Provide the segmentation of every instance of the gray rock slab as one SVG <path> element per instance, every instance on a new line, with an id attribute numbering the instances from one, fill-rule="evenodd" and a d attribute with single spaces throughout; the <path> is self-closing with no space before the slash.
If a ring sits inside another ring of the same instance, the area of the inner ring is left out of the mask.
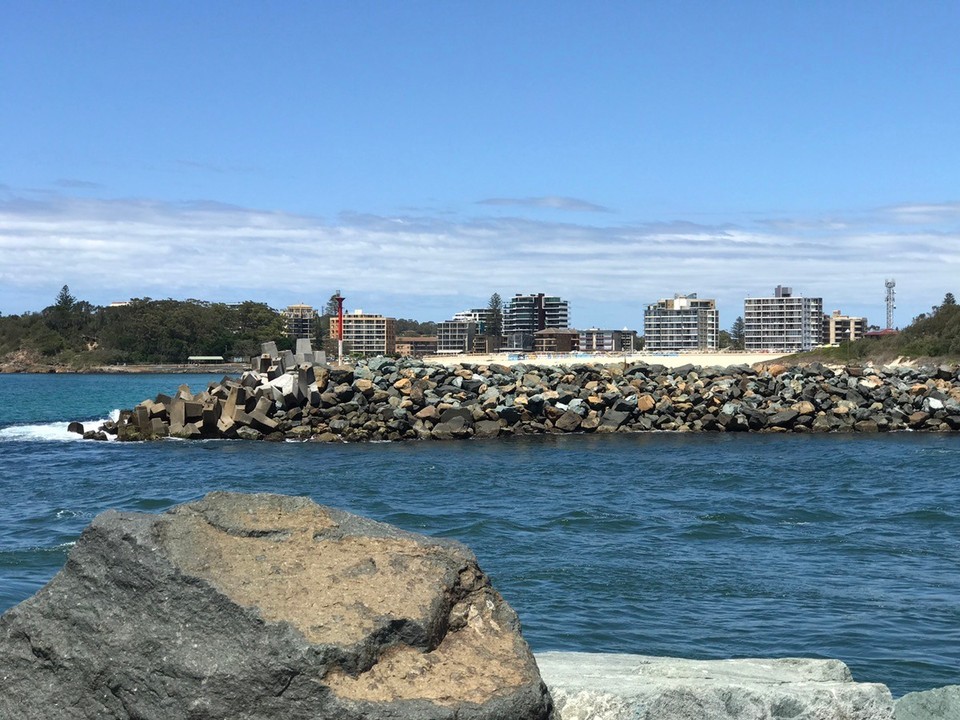
<path id="1" fill-rule="evenodd" d="M 846 665 L 837 660 L 783 659 L 756 659 L 705 661 L 618 654 L 550 652 L 536 655 L 541 674 L 553 697 L 556 709 L 555 720 L 825 720 L 892 720 L 894 701 L 885 685 L 854 682 Z"/>
<path id="2" fill-rule="evenodd" d="M 951 685 L 922 692 L 908 693 L 897 700 L 894 709 L 894 720 L 960 720 L 960 685 Z"/>
<path id="3" fill-rule="evenodd" d="M 244 720 L 389 718 L 393 720 L 549 720 L 551 704 L 515 615 L 478 566 L 472 553 L 459 543 L 417 535 L 316 504 L 307 498 L 217 493 L 159 515 L 109 511 L 95 518 L 72 549 L 64 569 L 34 596 L 0 616 L 0 719 L 37 720 L 235 718 Z"/>

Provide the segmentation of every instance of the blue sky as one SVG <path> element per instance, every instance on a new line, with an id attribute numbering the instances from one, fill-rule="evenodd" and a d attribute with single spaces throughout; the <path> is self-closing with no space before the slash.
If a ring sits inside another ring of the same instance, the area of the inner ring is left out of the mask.
<path id="1" fill-rule="evenodd" d="M 884 278 L 897 278 L 897 325 L 959 290 L 960 246 L 960 4 L 933 2 L 483 2 L 163 2 L 0 2 L 0 313 L 42 309 L 66 283 L 76 296 L 101 304 L 132 297 L 322 303 L 339 287 L 351 308 L 434 321 L 486 302 L 491 293 L 546 292 L 568 298 L 574 326 L 641 327 L 644 304 L 684 291 L 717 298 L 725 328 L 742 312 L 743 297 L 769 295 L 778 283 L 883 325 Z"/>

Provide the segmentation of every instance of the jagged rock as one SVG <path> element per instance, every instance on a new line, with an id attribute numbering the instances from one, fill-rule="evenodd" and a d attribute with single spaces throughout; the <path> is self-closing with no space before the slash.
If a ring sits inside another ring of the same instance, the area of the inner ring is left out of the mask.
<path id="1" fill-rule="evenodd" d="M 794 420 L 798 417 L 799 413 L 795 410 L 791 409 L 784 409 L 769 417 L 767 422 L 768 426 L 784 427 L 785 428 L 791 427 Z"/>
<path id="2" fill-rule="evenodd" d="M 621 427 L 630 417 L 630 412 L 613 409 L 610 409 L 603 413 L 598 430 L 608 430 L 613 431 Z"/>
<path id="3" fill-rule="evenodd" d="M 254 428 L 246 426 L 241 426 L 235 431 L 238 438 L 246 440 L 258 440 L 262 438 L 262 434 Z"/>
<path id="4" fill-rule="evenodd" d="M 431 434 L 435 439 L 445 440 L 462 437 L 469 437 L 473 432 L 472 427 L 462 415 L 457 415 L 452 417 L 449 421 L 437 423 L 432 429 Z"/>
<path id="5" fill-rule="evenodd" d="M 305 498 L 217 493 L 159 516 L 109 511 L 94 519 L 71 552 L 66 566 L 47 586 L 0 618 L 0 717 L 27 720 L 126 718 L 361 719 L 379 717 L 403 720 L 508 718 L 546 720 L 552 707 L 530 651 L 520 635 L 516 615 L 492 587 L 469 550 L 455 542 L 424 537 L 318 505 Z"/>
<path id="6" fill-rule="evenodd" d="M 847 666 L 837 660 L 779 659 L 758 659 L 702 661 L 632 655 L 553 652 L 538 654 L 536 659 L 556 706 L 555 720 L 634 720 L 762 720 L 784 718 L 799 720 L 893 720 L 893 701 L 885 685 L 853 682 Z"/>
<path id="7" fill-rule="evenodd" d="M 455 418 L 460 417 L 468 424 L 472 424 L 474 420 L 472 410 L 468 408 L 464 408 L 450 408 L 443 411 L 440 415 L 439 419 L 441 423 L 448 423 Z"/>
<path id="8" fill-rule="evenodd" d="M 556 428 L 564 432 L 572 432 L 578 430 L 581 424 L 582 419 L 580 415 L 572 410 L 567 410 L 556 420 L 554 424 Z"/>
<path id="9" fill-rule="evenodd" d="M 68 432 L 75 433 L 81 435 L 81 436 L 85 434 L 84 427 L 82 423 L 74 421 L 69 423 L 67 429 Z"/>
<path id="10" fill-rule="evenodd" d="M 495 438 L 501 433 L 501 426 L 499 422 L 494 420 L 481 420 L 474 425 L 474 436 L 478 438 Z"/>

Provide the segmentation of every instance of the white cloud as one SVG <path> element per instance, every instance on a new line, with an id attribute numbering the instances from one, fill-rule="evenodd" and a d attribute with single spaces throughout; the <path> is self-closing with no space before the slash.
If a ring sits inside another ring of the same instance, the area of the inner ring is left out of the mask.
<path id="1" fill-rule="evenodd" d="M 477 204 L 496 206 L 512 206 L 583 212 L 610 212 L 609 208 L 581 199 L 557 196 L 545 196 L 541 197 L 513 198 L 492 198 L 481 200 Z"/>
<path id="2" fill-rule="evenodd" d="M 407 317 L 435 320 L 481 301 L 495 291 L 507 298 L 515 292 L 541 291 L 561 294 L 571 301 L 575 324 L 620 325 L 642 314 L 642 304 L 679 292 L 699 292 L 702 297 L 717 297 L 726 321 L 738 315 L 744 297 L 769 294 L 778 283 L 791 286 L 799 293 L 824 296 L 826 306 L 882 317 L 883 278 L 897 277 L 903 321 L 941 299 L 946 290 L 956 291 L 956 267 L 960 259 L 960 234 L 952 226 L 958 206 L 925 206 L 925 212 L 900 209 L 898 217 L 924 215 L 924 228 L 905 232 L 899 221 L 884 225 L 879 217 L 819 221 L 815 218 L 714 227 L 686 222 L 599 226 L 505 218 L 387 217 L 347 214 L 336 220 L 208 203 L 174 204 L 136 200 L 99 200 L 49 197 L 31 201 L 15 198 L 0 201 L 0 311 L 22 312 L 24 297 L 52 297 L 65 282 L 79 296 L 98 304 L 130 297 L 195 297 L 216 300 L 259 299 L 279 305 L 300 299 L 319 305 L 338 287 L 351 299 L 374 298 L 397 307 L 370 308 Z M 611 319 L 589 315 L 592 306 L 609 308 L 611 303 L 624 307 L 623 314 Z M 942 225 L 930 226 L 930 207 L 941 208 Z"/>

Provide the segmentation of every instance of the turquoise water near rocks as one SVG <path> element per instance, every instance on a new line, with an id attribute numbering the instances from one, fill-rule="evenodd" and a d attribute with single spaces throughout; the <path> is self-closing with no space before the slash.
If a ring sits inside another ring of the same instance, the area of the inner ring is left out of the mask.
<path id="1" fill-rule="evenodd" d="M 117 376 L 0 375 L 0 612 L 30 596 L 61 567 L 72 543 L 94 515 L 108 508 L 157 512 L 217 489 L 298 494 L 415 531 L 456 538 L 470 546 L 503 595 L 518 612 L 532 649 L 620 652 L 700 658 L 805 656 L 845 660 L 857 680 L 887 683 L 895 695 L 960 682 L 960 436 L 904 433 L 888 435 L 705 435 L 673 434 L 553 436 L 484 441 L 336 445 L 215 441 L 132 444 L 84 442 L 65 432 L 68 420 L 95 420 L 186 382 L 196 392 L 214 378 L 205 375 Z"/>

